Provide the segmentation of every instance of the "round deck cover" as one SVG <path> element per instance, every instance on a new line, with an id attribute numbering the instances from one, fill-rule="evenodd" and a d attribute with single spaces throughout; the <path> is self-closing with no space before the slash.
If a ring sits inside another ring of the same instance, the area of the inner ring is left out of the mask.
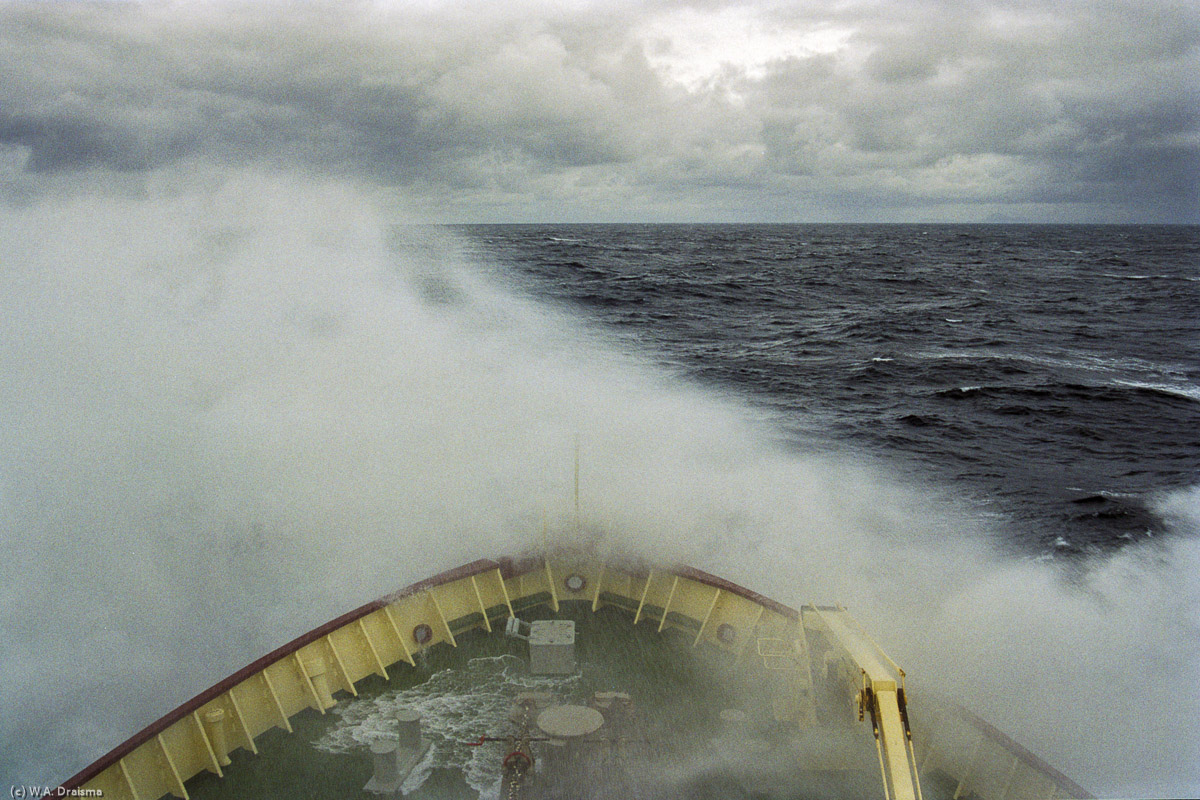
<path id="1" fill-rule="evenodd" d="M 573 738 L 587 735 L 594 732 L 604 724 L 604 716 L 598 711 L 589 707 L 574 705 L 557 705 L 542 711 L 537 718 L 537 726 L 549 736 L 560 738 Z"/>

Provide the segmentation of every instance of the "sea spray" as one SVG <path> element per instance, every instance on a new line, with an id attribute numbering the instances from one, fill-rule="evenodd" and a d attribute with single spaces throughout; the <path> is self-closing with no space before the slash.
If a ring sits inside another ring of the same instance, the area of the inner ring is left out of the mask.
<path id="1" fill-rule="evenodd" d="M 465 262 L 452 235 L 402 224 L 362 187 L 279 173 L 249 172 L 152 191 L 144 199 L 98 194 L 4 210 L 0 228 L 6 252 L 0 297 L 0 514 L 13 558 L 4 565 L 1 772 L 28 782 L 59 780 L 175 705 L 292 636 L 367 600 L 459 562 L 538 547 L 544 509 L 569 538 L 573 442 L 582 441 L 583 509 L 588 528 L 618 546 L 669 562 L 689 561 L 788 602 L 844 602 L 909 671 L 917 688 L 949 691 L 1096 790 L 1128 794 L 1200 785 L 1186 736 L 1198 702 L 1180 691 L 1196 673 L 1196 539 L 1183 536 L 1099 560 L 1072 584 L 1054 566 L 1002 557 L 979 522 L 954 511 L 951 498 L 899 486 L 876 465 L 842 451 L 803 459 L 775 447 L 760 415 L 694 386 L 681 385 L 560 312 L 515 293 Z"/>
<path id="2" fill-rule="evenodd" d="M 51 780 L 61 777 L 210 683 L 298 633 L 352 606 L 464 560 L 514 551 L 534 542 L 543 511 L 567 498 L 574 437 L 589 442 L 589 505 L 597 515 L 621 523 L 644 551 L 667 558 L 685 557 L 699 526 L 667 524 L 664 502 L 685 465 L 744 459 L 751 433 L 728 408 L 667 384 L 634 360 L 601 345 L 549 310 L 483 282 L 454 260 L 451 237 L 414 228 L 402 242 L 388 242 L 395 223 L 351 186 L 250 172 L 178 188 L 158 186 L 145 199 L 91 194 L 5 210 L 1 371 L 4 516 L 14 557 L 4 565 L 4 707 L 4 772 Z M 415 255 L 440 252 L 441 268 Z M 714 446 L 713 437 L 738 445 L 732 450 Z"/>

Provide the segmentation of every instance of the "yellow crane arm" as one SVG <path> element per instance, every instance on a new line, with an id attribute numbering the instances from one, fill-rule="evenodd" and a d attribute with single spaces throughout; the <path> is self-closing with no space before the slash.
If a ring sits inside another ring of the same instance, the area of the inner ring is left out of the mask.
<path id="1" fill-rule="evenodd" d="M 863 685 L 858 697 L 861 719 L 869 715 L 876 741 L 886 800 L 922 800 L 907 714 L 904 686 L 904 673 L 857 624 L 844 609 L 823 610 L 812 607 L 833 637 L 857 665 L 862 675 Z"/>

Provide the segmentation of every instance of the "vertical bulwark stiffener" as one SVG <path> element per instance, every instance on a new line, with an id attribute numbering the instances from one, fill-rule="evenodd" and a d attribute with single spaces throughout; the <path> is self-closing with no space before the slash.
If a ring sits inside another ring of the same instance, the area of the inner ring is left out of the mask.
<path id="1" fill-rule="evenodd" d="M 845 610 L 839 607 L 831 609 L 808 606 L 804 611 L 815 615 L 860 671 L 862 684 L 857 696 L 860 721 L 869 718 L 875 737 L 886 800 L 922 800 L 906 705 L 903 669 L 894 663 Z"/>

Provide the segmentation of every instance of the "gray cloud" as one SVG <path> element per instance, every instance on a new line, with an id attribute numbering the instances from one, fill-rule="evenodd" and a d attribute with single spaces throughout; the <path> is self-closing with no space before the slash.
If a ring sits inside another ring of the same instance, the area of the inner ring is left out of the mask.
<path id="1" fill-rule="evenodd" d="M 500 11 L 464 3 L 414 10 L 367 3 L 178 6 L 166 4 L 8 4 L 0 7 L 0 62 L 8 78 L 0 88 L 0 140 L 8 195 L 38 190 L 49 177 L 100 171 L 133 175 L 194 159 L 228 162 L 288 162 L 321 172 L 362 176 L 399 189 L 434 218 L 467 219 L 776 219 L 1029 217 L 1039 219 L 1200 221 L 1200 12 L 1183 3 L 1072 3 L 1046 10 L 1014 3 L 911 2 L 785 6 L 723 4 L 553 8 L 526 5 Z"/>

